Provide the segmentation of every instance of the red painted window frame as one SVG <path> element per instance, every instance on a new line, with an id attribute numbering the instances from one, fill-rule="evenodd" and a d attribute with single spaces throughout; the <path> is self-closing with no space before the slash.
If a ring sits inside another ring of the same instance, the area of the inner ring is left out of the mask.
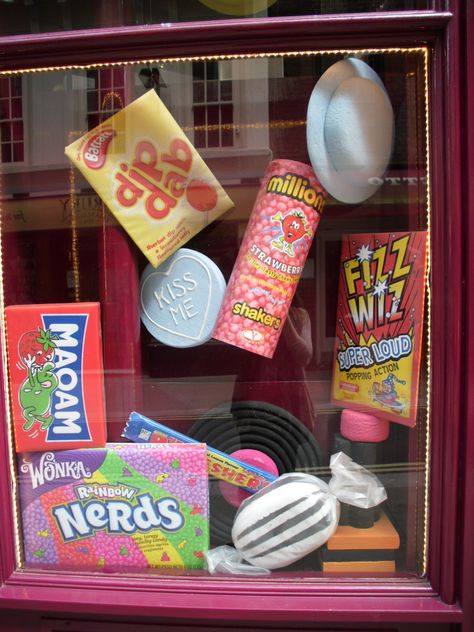
<path id="1" fill-rule="evenodd" d="M 474 429 L 466 421 L 466 414 L 473 408 L 473 398 L 466 396 L 465 386 L 472 372 L 468 372 L 465 328 L 468 324 L 467 346 L 472 348 L 473 316 L 466 310 L 472 284 L 466 285 L 465 271 L 473 256 L 466 248 L 474 231 L 474 220 L 466 215 L 466 202 L 474 198 L 473 186 L 467 183 L 467 169 L 472 162 L 462 124 L 467 122 L 466 103 L 474 105 L 473 88 L 463 84 L 462 47 L 466 28 L 474 35 L 472 9 L 457 2 L 452 12 L 430 11 L 234 20 L 142 27 L 131 27 L 0 38 L 0 70 L 15 70 L 63 65 L 178 57 L 193 55 L 255 53 L 363 47 L 427 46 L 431 49 L 430 80 L 433 221 L 432 226 L 432 378 L 431 395 L 432 425 L 428 575 L 426 580 L 361 582 L 330 580 L 319 583 L 222 579 L 198 580 L 151 577 L 132 581 L 104 576 L 95 577 L 15 570 L 10 484 L 5 431 L 0 434 L 0 490 L 2 502 L 0 517 L 0 608 L 83 614 L 150 616 L 183 621 L 278 622 L 293 624 L 300 622 L 462 622 L 466 630 L 474 628 L 474 614 L 468 587 L 473 585 L 471 532 L 474 525 L 474 509 L 465 500 L 473 496 L 474 455 L 465 450 L 474 443 Z M 5 409 L 1 392 L 0 410 Z M 449 299 L 445 292 L 449 281 Z"/>
<path id="2" fill-rule="evenodd" d="M 24 97 L 23 93 L 21 77 L 15 90 L 12 78 L 3 77 L 3 91 L 0 85 L 0 99 L 6 104 L 8 104 L 8 116 L 1 119 L 0 124 L 6 126 L 10 131 L 10 137 L 5 140 L 0 132 L 0 163 L 7 165 L 20 164 L 25 161 L 24 121 L 23 112 L 23 101 Z M 3 160 L 3 145 L 8 147 L 10 151 L 10 160 Z M 15 138 L 14 126 L 21 128 L 20 137 Z M 20 107 L 20 112 L 14 113 L 14 102 Z M 8 86 L 7 90 L 4 89 Z"/>

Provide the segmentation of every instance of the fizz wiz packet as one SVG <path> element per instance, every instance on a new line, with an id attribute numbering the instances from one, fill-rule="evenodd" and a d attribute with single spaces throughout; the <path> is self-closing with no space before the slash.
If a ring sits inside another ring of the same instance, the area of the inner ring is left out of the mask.
<path id="1" fill-rule="evenodd" d="M 211 222 L 233 206 L 232 202 L 153 89 L 146 93 L 66 148 L 65 153 L 78 168 L 155 268 L 182 245 Z"/>
<path id="2" fill-rule="evenodd" d="M 412 427 L 416 422 L 427 256 L 427 232 L 344 235 L 342 244 L 332 386 L 333 401 L 346 407 L 370 412 L 374 415 Z"/>
<path id="3" fill-rule="evenodd" d="M 326 195 L 311 168 L 306 164 L 289 160 L 277 160 L 270 163 L 263 178 L 225 295 L 213 336 L 217 339 L 272 359 L 311 245 L 324 205 Z"/>
<path id="4" fill-rule="evenodd" d="M 106 436 L 102 351 L 99 303 L 75 303 L 73 304 L 27 305 L 9 306 L 5 308 L 10 387 L 16 449 L 19 452 L 105 446 Z"/>
<path id="5" fill-rule="evenodd" d="M 202 568 L 209 541 L 208 486 L 205 444 L 181 445 L 140 445 L 118 443 L 95 449 L 26 454 L 19 456 L 20 488 L 25 566 L 81 570 L 119 571 L 125 569 L 143 570 L 149 568 Z"/>

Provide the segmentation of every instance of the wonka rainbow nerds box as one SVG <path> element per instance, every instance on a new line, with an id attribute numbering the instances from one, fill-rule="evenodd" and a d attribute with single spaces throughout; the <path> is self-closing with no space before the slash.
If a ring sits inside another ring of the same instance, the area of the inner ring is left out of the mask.
<path id="1" fill-rule="evenodd" d="M 209 541 L 208 486 L 206 448 L 204 444 L 181 445 L 175 444 L 144 445 L 117 443 L 101 448 L 25 454 L 19 456 L 20 494 L 25 565 L 46 568 L 113 571 L 128 570 L 141 571 L 152 568 L 202 568 Z"/>
<path id="2" fill-rule="evenodd" d="M 8 306 L 5 310 L 11 403 L 16 447 L 17 452 L 81 448 L 88 447 L 104 447 L 106 440 L 106 433 L 101 332 L 100 325 L 100 307 L 98 303 L 76 303 L 72 304 L 49 304 Z"/>
<path id="3" fill-rule="evenodd" d="M 359 409 L 389 420 L 412 427 L 416 421 L 427 260 L 427 233 L 420 231 L 394 233 L 345 235 L 342 241 L 332 387 L 332 397 L 334 402 L 347 408 Z"/>
<path id="4" fill-rule="evenodd" d="M 66 148 L 65 153 L 88 181 L 154 267 L 156 267 L 198 232 L 234 205 L 155 91 L 151 89 Z"/>

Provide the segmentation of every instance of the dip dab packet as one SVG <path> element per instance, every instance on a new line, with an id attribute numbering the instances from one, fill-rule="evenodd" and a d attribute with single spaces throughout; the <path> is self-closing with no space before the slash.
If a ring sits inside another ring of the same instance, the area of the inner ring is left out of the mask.
<path id="1" fill-rule="evenodd" d="M 25 565 L 59 569 L 116 571 L 127 570 L 141 571 L 152 568 L 202 568 L 209 541 L 208 487 L 206 449 L 204 444 L 182 445 L 141 445 L 116 443 L 102 449 L 72 450 L 19 455 L 20 494 Z"/>
<path id="2" fill-rule="evenodd" d="M 11 403 L 16 447 L 17 452 L 96 447 L 104 447 L 106 440 L 106 427 L 103 376 L 102 345 L 100 322 L 100 307 L 98 303 L 75 303 L 71 304 L 47 304 L 7 306 L 5 310 Z"/>
<path id="3" fill-rule="evenodd" d="M 207 225 L 233 206 L 232 202 L 154 90 L 150 90 L 66 148 L 65 153 L 85 177 L 153 266 L 157 266 Z"/>
<path id="4" fill-rule="evenodd" d="M 345 407 L 366 411 L 382 418 L 412 427 L 416 421 L 427 263 L 427 232 L 344 235 L 342 243 L 332 386 L 332 400 Z"/>

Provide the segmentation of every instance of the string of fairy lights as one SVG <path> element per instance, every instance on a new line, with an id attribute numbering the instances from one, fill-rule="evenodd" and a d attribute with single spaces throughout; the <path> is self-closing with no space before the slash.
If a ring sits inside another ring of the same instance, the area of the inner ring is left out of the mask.
<path id="1" fill-rule="evenodd" d="M 422 573 L 426 575 L 428 543 L 428 528 L 429 508 L 428 489 L 430 465 L 430 397 L 431 393 L 430 384 L 431 367 L 430 363 L 431 313 L 431 290 L 428 282 L 431 265 L 431 253 L 430 242 L 431 220 L 430 155 L 430 132 L 428 116 L 429 95 L 428 76 L 429 50 L 425 47 L 388 47 L 378 48 L 319 50 L 213 55 L 198 56 L 166 57 L 158 59 L 122 60 L 84 64 L 73 64 L 0 70 L 0 77 L 7 77 L 21 74 L 34 74 L 61 71 L 83 70 L 156 64 L 176 64 L 188 62 L 263 59 L 282 58 L 286 59 L 297 58 L 340 56 L 365 56 L 379 54 L 417 54 L 423 56 L 423 66 L 425 126 L 426 205 L 427 241 L 428 247 L 426 286 L 427 299 L 426 304 L 427 345 L 426 362 L 427 375 L 426 386 L 426 429 L 425 462 L 386 464 L 377 471 L 414 471 L 424 476 L 425 487 L 423 509 L 423 531 Z M 75 169 L 71 164 L 69 175 L 69 199 L 71 214 L 71 253 L 73 269 L 74 301 L 80 301 L 79 247 L 78 243 L 77 200 Z M 183 127 L 183 131 L 206 131 L 267 128 L 272 129 L 284 129 L 302 127 L 306 125 L 306 120 L 270 120 L 239 124 L 222 124 L 200 125 Z M 9 459 L 13 469 L 15 458 L 8 377 L 8 364 L 4 318 L 1 318 L 1 348 L 3 363 L 3 383 L 6 396 L 6 418 L 8 430 Z M 15 484 L 12 488 L 13 502 L 13 512 L 15 524 L 15 551 L 17 564 L 20 568 L 23 564 L 23 557 L 20 530 L 18 489 Z M 3 262 L 3 239 L 2 213 L 0 207 L 0 270 L 4 271 Z M 111 91 L 104 98 L 101 104 L 101 111 L 105 110 L 107 103 L 115 98 L 122 99 L 118 93 Z M 4 285 L 3 274 L 0 274 L 0 308 L 3 315 L 4 303 Z M 2 177 L 0 172 L 0 205 L 2 198 Z M 76 131 L 71 141 L 84 133 Z"/>
<path id="2" fill-rule="evenodd" d="M 426 466 L 425 473 L 424 520 L 424 535 L 423 539 L 422 568 L 423 576 L 427 573 L 429 502 L 428 496 L 430 465 L 431 467 L 430 454 L 431 390 L 431 367 L 430 363 L 431 351 L 431 289 L 429 281 L 431 270 L 431 198 L 430 175 L 431 171 L 430 164 L 430 128 L 428 115 L 429 111 L 429 89 L 428 80 L 429 62 L 428 49 L 423 49 L 423 65 L 425 121 L 425 152 L 426 174 L 427 174 L 425 195 L 426 205 L 427 239 L 427 262 L 425 284 L 427 298 L 426 303 L 427 348 L 426 357 L 427 368 L 426 391 L 426 414 L 425 418 L 426 430 L 425 459 Z"/>

